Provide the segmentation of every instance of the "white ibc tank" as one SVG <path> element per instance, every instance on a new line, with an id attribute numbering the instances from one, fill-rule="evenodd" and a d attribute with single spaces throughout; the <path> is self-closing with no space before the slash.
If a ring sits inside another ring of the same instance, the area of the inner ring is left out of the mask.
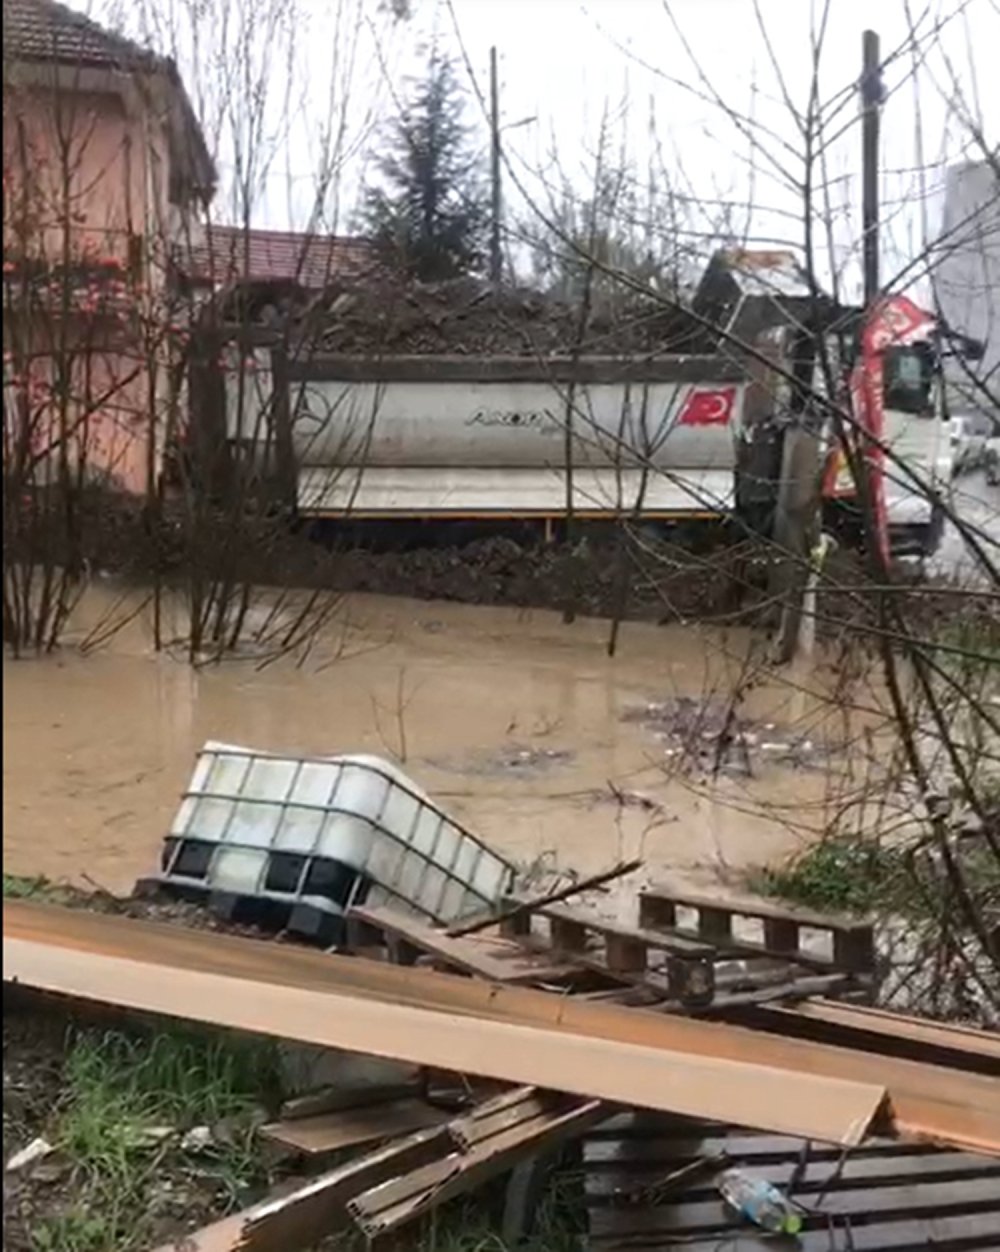
<path id="1" fill-rule="evenodd" d="M 511 884 L 513 870 L 508 862 L 442 812 L 395 766 L 377 757 L 361 755 L 314 758 L 286 757 L 209 741 L 200 752 L 194 773 L 171 829 L 170 840 L 182 852 L 195 846 L 205 852 L 200 877 L 211 890 L 245 896 L 293 896 L 299 901 L 329 909 L 330 899 L 309 894 L 311 866 L 317 862 L 337 864 L 375 884 L 379 898 L 395 900 L 424 916 L 444 922 L 495 904 Z M 302 871 L 293 889 L 268 886 L 275 855 L 302 858 Z M 183 865 L 176 855 L 167 876 L 185 878 Z"/>

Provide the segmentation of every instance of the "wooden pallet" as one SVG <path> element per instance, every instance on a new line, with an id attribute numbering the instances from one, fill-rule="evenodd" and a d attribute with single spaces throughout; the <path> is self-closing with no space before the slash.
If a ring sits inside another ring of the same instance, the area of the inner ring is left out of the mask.
<path id="1" fill-rule="evenodd" d="M 725 898 L 678 884 L 660 883 L 645 888 L 639 895 L 639 918 L 641 927 L 678 938 L 713 944 L 720 951 L 789 960 L 807 967 L 826 970 L 837 969 L 853 974 L 870 975 L 875 971 L 874 925 L 871 919 L 812 911 L 761 898 L 745 897 Z M 825 955 L 803 943 L 805 929 L 826 934 L 830 952 Z M 758 924 L 762 938 L 748 938 L 737 933 L 741 920 Z M 695 915 L 691 922 L 682 922 L 679 915 L 681 908 Z"/>
<path id="2" fill-rule="evenodd" d="M 590 1249 L 642 1248 L 654 1252 L 683 1248 L 685 1252 L 765 1252 L 785 1245 L 806 1252 L 855 1249 L 859 1252 L 910 1252 L 932 1246 L 946 1252 L 986 1252 L 1000 1248 L 1000 1159 L 875 1139 L 848 1153 L 832 1146 L 675 1117 L 631 1113 L 620 1115 L 587 1132 L 582 1150 Z M 712 1163 L 720 1157 L 783 1188 L 793 1187 L 793 1198 L 803 1206 L 804 1229 L 796 1241 L 777 1241 L 743 1222 L 726 1207 L 719 1196 Z M 684 1177 L 684 1170 L 702 1161 L 708 1168 Z"/>
<path id="3" fill-rule="evenodd" d="M 662 1000 L 689 1010 L 730 1007 L 809 995 L 831 994 L 845 989 L 852 977 L 841 971 L 803 966 L 785 955 L 776 958 L 767 953 L 734 952 L 700 939 L 650 927 L 629 927 L 575 907 L 559 904 L 536 907 L 531 914 L 515 914 L 504 923 L 504 933 L 523 942 L 542 940 L 555 957 L 592 970 L 616 981 L 653 990 Z"/>
<path id="4" fill-rule="evenodd" d="M 501 928 L 504 934 L 524 943 L 532 936 L 532 918 L 537 918 L 542 929 L 543 941 L 555 956 L 622 981 L 633 982 L 652 982 L 667 998 L 694 1005 L 711 1003 L 715 994 L 714 948 L 704 943 L 625 926 L 571 906 L 556 904 L 539 907 L 530 914 L 514 914 Z"/>
<path id="5" fill-rule="evenodd" d="M 582 972 L 574 963 L 552 958 L 552 954 L 527 951 L 523 946 L 502 938 L 478 936 L 450 937 L 440 929 L 389 907 L 354 906 L 347 914 L 347 948 L 352 951 L 380 950 L 392 964 L 411 965 L 421 962 L 442 970 L 480 977 L 489 981 L 516 985 L 563 986 Z"/>

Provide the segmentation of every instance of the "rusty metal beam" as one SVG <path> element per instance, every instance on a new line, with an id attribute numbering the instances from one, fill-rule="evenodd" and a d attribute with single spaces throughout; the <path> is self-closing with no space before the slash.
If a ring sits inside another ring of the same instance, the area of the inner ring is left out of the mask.
<path id="1" fill-rule="evenodd" d="M 249 975 L 240 978 L 110 956 L 24 940 L 4 939 L 4 977 L 50 992 L 201 1022 L 516 1083 L 525 1083 L 618 1103 L 715 1118 L 734 1117 L 750 1125 L 852 1145 L 861 1141 L 884 1100 L 884 1088 L 876 1084 L 790 1073 L 760 1065 L 576 1035 L 549 1027 L 524 1026 L 484 1017 L 460 1016 L 327 990 L 261 984 Z"/>
<path id="2" fill-rule="evenodd" d="M 1000 1035 L 968 1027 L 930 1021 L 866 1006 L 847 1004 L 824 999 L 809 999 L 794 1006 L 768 1006 L 766 1012 L 780 1032 L 796 1023 L 806 1022 L 828 1028 L 830 1042 L 846 1041 L 850 1044 L 870 1040 L 874 1051 L 906 1048 L 905 1055 L 935 1063 L 953 1064 L 957 1068 L 966 1067 L 983 1073 L 1000 1074 Z"/>
<path id="3" fill-rule="evenodd" d="M 61 962 L 74 951 L 124 957 L 161 968 L 182 987 L 191 985 L 187 971 L 224 977 L 235 984 L 250 979 L 259 997 L 315 991 L 364 1012 L 366 1003 L 416 1009 L 421 1018 L 446 1013 L 450 1030 L 475 1018 L 504 1026 L 536 1029 L 550 1042 L 554 1038 L 567 1040 L 565 1060 L 545 1076 L 525 1070 L 494 1075 L 511 1081 L 566 1088 L 575 1071 L 569 1053 L 580 1055 L 585 1041 L 623 1044 L 645 1055 L 659 1050 L 683 1065 L 685 1057 L 702 1067 L 723 1061 L 737 1068 L 713 1071 L 736 1076 L 744 1065 L 761 1066 L 767 1077 L 756 1093 L 738 1081 L 708 1103 L 730 1103 L 721 1116 L 817 1139 L 830 1135 L 805 1128 L 805 1122 L 819 1120 L 819 1109 L 790 1096 L 792 1080 L 829 1078 L 889 1090 L 896 1131 L 989 1152 L 1000 1152 L 1000 1085 L 983 1075 L 799 1039 L 788 1039 L 740 1027 L 508 987 L 416 969 L 406 969 L 279 945 L 200 933 L 12 901 L 4 909 L 5 949 L 13 938 L 33 941 L 38 948 L 54 944 Z M 482 1072 L 484 1060 L 497 1069 L 485 1033 L 473 1034 L 477 1041 L 467 1072 Z M 622 1071 L 627 1053 L 613 1049 L 609 1052 L 589 1051 L 589 1064 Z M 630 1095 L 585 1089 L 577 1093 L 640 1105 L 647 1098 L 631 1085 Z M 329 1019 L 307 995 L 309 1027 L 316 1033 Z M 695 1116 L 714 1116 L 706 1106 L 696 1107 L 700 1094 L 690 1087 L 685 1090 Z M 60 975 L 66 994 L 84 994 L 63 969 Z M 197 998 L 180 995 L 175 1011 L 182 1016 Z M 200 1004 L 211 1021 L 212 1001 Z M 360 1051 L 377 1051 L 359 1039 Z M 845 1105 L 839 1128 L 850 1118 Z M 760 1122 L 760 1107 L 772 1110 Z M 779 1111 L 784 1125 L 772 1126 Z M 266 1013 L 272 1030 L 276 1016 Z"/>

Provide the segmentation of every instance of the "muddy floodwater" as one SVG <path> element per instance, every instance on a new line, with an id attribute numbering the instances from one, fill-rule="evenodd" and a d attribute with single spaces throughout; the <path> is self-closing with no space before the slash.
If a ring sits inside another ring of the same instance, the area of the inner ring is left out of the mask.
<path id="1" fill-rule="evenodd" d="M 607 656 L 608 623 L 585 619 L 566 626 L 555 614 L 361 596 L 346 602 L 303 662 L 286 657 L 264 666 L 254 657 L 194 669 L 179 656 L 153 650 L 147 615 L 143 614 L 88 656 L 75 646 L 109 610 L 117 593 L 102 587 L 88 592 L 66 646 L 55 657 L 4 663 L 4 847 L 6 871 L 126 890 L 153 867 L 200 746 L 210 738 L 291 754 L 366 752 L 392 758 L 462 822 L 522 863 L 545 857 L 583 872 L 601 868 L 623 855 L 644 855 L 650 875 L 666 870 L 736 870 L 792 852 L 823 822 L 845 786 L 842 767 L 823 745 L 844 728 L 815 694 L 833 678 L 815 665 L 780 680 L 757 678 L 739 712 L 749 730 L 732 750 L 729 695 L 763 645 L 744 630 L 626 624 L 615 659 Z"/>

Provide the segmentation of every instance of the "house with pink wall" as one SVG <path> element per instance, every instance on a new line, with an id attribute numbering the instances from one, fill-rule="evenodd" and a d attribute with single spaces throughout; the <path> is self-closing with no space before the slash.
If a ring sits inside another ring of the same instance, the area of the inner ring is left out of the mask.
<path id="1" fill-rule="evenodd" d="M 4 467 L 19 467 L 19 481 L 44 482 L 46 473 L 71 471 L 127 492 L 144 493 L 154 485 L 178 405 L 177 364 L 186 318 L 172 283 L 171 256 L 198 238 L 215 185 L 215 169 L 175 64 L 52 0 L 3 0 L 4 308 Z"/>

